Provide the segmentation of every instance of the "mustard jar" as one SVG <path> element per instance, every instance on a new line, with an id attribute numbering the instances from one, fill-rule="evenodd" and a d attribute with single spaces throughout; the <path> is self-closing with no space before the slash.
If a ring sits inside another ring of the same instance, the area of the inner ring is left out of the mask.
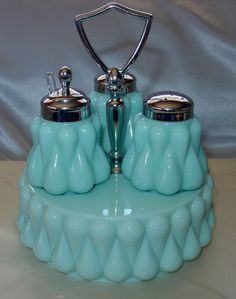
<path id="1" fill-rule="evenodd" d="M 41 101 L 41 116 L 34 119 L 31 127 L 31 131 L 33 142 L 33 146 L 29 155 L 26 167 L 26 178 L 29 184 L 36 187 L 45 189 L 48 193 L 57 195 L 68 192 L 83 193 L 90 191 L 94 185 L 105 181 L 109 177 L 110 173 L 109 163 L 103 150 L 98 142 L 99 128 L 98 122 L 95 117 L 91 116 L 90 99 L 81 91 L 70 87 L 72 76 L 71 70 L 67 67 L 62 67 L 59 72 L 59 79 L 61 83 L 61 88 L 57 89 L 52 74 L 47 73 L 47 79 L 49 87 L 49 95 L 45 96 Z"/>

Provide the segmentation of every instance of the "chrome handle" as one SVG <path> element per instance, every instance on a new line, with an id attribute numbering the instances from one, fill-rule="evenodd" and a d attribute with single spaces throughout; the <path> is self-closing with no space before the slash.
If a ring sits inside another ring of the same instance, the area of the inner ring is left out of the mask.
<path id="1" fill-rule="evenodd" d="M 125 129 L 125 106 L 124 102 L 120 96 L 120 94 L 123 88 L 123 82 L 124 74 L 136 60 L 140 53 L 146 41 L 150 31 L 152 20 L 152 15 L 148 13 L 138 11 L 119 4 L 115 2 L 111 2 L 90 12 L 78 15 L 75 18 L 75 22 L 78 32 L 83 43 L 88 52 L 89 52 L 95 61 L 106 74 L 107 84 L 107 88 L 110 94 L 110 98 L 106 104 L 106 113 L 108 133 L 111 146 L 111 149 L 109 153 L 111 168 L 111 173 L 121 173 L 121 165 L 123 157 L 123 145 Z M 115 10 L 121 13 L 127 14 L 138 18 L 144 20 L 144 27 L 140 38 L 134 51 L 123 67 L 118 69 L 114 67 L 109 68 L 100 58 L 97 54 L 89 41 L 84 29 L 83 22 L 96 17 L 107 13 L 112 10 Z"/>
<path id="2" fill-rule="evenodd" d="M 101 68 L 106 74 L 109 74 L 110 69 L 99 57 L 96 53 L 89 40 L 86 34 L 84 29 L 83 22 L 100 15 L 106 14 L 111 10 L 115 10 L 122 13 L 131 15 L 136 17 L 145 21 L 144 27 L 140 38 L 136 48 L 132 54 L 123 67 L 119 69 L 122 74 L 126 72 L 136 60 L 140 53 L 146 41 L 149 34 L 152 22 L 152 14 L 132 9 L 115 2 L 112 2 L 105 5 L 90 12 L 80 14 L 75 17 L 75 23 L 81 39 L 84 45 L 87 50 L 91 55 L 95 61 Z"/>

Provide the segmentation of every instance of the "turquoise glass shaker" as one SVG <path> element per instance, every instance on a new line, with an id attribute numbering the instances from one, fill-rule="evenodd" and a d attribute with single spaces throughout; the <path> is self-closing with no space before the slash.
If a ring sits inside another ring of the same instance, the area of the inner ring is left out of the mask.
<path id="1" fill-rule="evenodd" d="M 155 190 L 166 195 L 171 195 L 183 190 L 194 190 L 200 187 L 205 181 L 207 175 L 208 169 L 206 157 L 200 144 L 201 134 L 201 124 L 195 115 L 193 115 L 193 101 L 187 96 L 180 93 L 168 92 L 160 92 L 149 95 L 145 100 L 143 114 L 137 121 L 134 132 L 134 139 L 124 158 L 122 167 L 123 173 L 127 178 L 131 179 L 135 187 L 141 190 Z"/>
<path id="2" fill-rule="evenodd" d="M 98 56 L 91 45 L 84 30 L 83 22 L 90 19 L 106 13 L 110 10 L 112 10 L 133 16 L 145 21 L 143 32 L 137 46 L 132 55 L 128 60 L 123 67 L 118 70 L 122 78 L 122 86 L 120 86 L 119 93 L 123 100 L 125 109 L 124 110 L 125 118 L 123 143 L 122 147 L 125 154 L 132 141 L 133 135 L 134 120 L 136 115 L 142 111 L 143 101 L 143 97 L 141 93 L 136 90 L 136 76 L 126 72 L 136 60 L 146 41 L 150 30 L 152 19 L 152 15 L 148 13 L 140 12 L 129 8 L 117 3 L 112 3 L 106 5 L 91 12 L 76 16 L 75 21 L 80 37 L 86 48 L 100 68 L 103 70 L 104 74 L 101 74 L 95 77 L 94 82 L 94 91 L 92 91 L 90 95 L 92 111 L 94 113 L 98 116 L 101 124 L 101 130 L 100 143 L 107 154 L 112 150 L 108 130 L 106 115 L 106 104 L 110 97 L 109 79 L 109 75 L 113 67 L 107 67 L 104 63 Z"/>
<path id="3" fill-rule="evenodd" d="M 52 74 L 47 75 L 49 86 L 49 95 L 44 97 L 41 102 L 41 117 L 34 119 L 31 128 L 33 144 L 26 166 L 26 178 L 29 184 L 36 187 L 45 189 L 48 193 L 57 195 L 69 192 L 84 193 L 90 191 L 94 185 L 105 181 L 110 175 L 110 170 L 108 162 L 104 152 L 98 142 L 99 127 L 98 120 L 91 115 L 89 98 L 80 91 L 70 87 L 72 76 L 71 70 L 64 66 L 59 72 L 59 79 L 63 87 L 56 89 Z"/>

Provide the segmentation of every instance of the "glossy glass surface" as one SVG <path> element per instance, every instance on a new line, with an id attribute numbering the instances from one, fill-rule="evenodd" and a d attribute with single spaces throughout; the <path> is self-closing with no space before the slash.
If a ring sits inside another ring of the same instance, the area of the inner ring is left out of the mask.
<path id="1" fill-rule="evenodd" d="M 168 212 L 169 209 L 173 210 L 179 206 L 183 205 L 202 192 L 201 188 L 195 191 L 183 192 L 170 196 L 164 196 L 157 192 L 144 192 L 134 188 L 131 182 L 121 174 L 113 174 L 105 183 L 96 185 L 90 192 L 83 194 L 68 194 L 55 197 L 40 189 L 35 189 L 37 194 L 38 194 L 46 204 L 55 205 L 59 209 L 65 209 L 72 213 L 89 216 L 101 216 L 107 218 L 119 218 L 125 216 L 145 217 L 155 213 L 156 214 L 163 213 L 163 211 Z"/>

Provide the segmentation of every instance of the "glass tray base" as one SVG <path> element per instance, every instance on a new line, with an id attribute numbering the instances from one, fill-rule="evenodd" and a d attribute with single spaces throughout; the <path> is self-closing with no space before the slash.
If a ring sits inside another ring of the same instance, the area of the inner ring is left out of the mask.
<path id="1" fill-rule="evenodd" d="M 192 260 L 200 254 L 202 248 L 210 242 L 215 224 L 215 216 L 212 204 L 212 197 L 214 184 L 212 177 L 208 175 L 204 184 L 201 188 L 193 191 L 186 191 L 170 196 L 164 196 L 156 192 L 146 192 L 137 190 L 123 175 L 112 175 L 109 180 L 102 184 L 96 185 L 89 193 L 81 194 L 68 193 L 64 195 L 56 196 L 50 195 L 42 189 L 34 188 L 26 182 L 23 174 L 19 182 L 20 194 L 20 202 L 17 222 L 17 226 L 21 234 L 21 239 L 24 245 L 32 249 L 36 257 L 40 260 L 71 276 L 89 280 L 109 281 L 114 282 L 145 280 L 151 279 L 162 273 L 175 271 L 180 268 L 184 261 Z"/>

